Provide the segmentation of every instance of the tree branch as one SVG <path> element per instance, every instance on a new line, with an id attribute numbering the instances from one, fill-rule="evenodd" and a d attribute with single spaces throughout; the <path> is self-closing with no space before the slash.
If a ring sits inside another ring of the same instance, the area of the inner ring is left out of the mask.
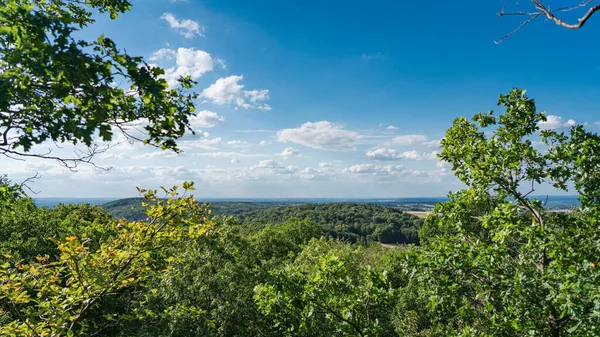
<path id="1" fill-rule="evenodd" d="M 537 11 L 522 11 L 518 0 L 516 2 L 517 11 L 513 12 L 506 12 L 506 2 L 499 13 L 497 13 L 497 17 L 508 16 L 529 16 L 529 18 L 523 22 L 515 29 L 502 37 L 493 43 L 499 44 L 507 38 L 520 30 L 525 26 L 540 16 L 545 16 L 550 20 L 554 21 L 559 26 L 569 29 L 579 29 L 584 26 L 587 21 L 593 16 L 595 12 L 600 11 L 600 4 L 597 4 L 589 8 L 585 15 L 578 19 L 576 23 L 568 23 L 557 17 L 555 13 L 562 12 L 567 12 L 584 7 L 587 7 L 593 0 L 585 0 L 575 6 L 569 7 L 562 7 L 552 11 L 550 8 L 543 5 L 540 0 L 531 0 Z"/>
<path id="2" fill-rule="evenodd" d="M 595 5 L 590 8 L 583 17 L 578 19 L 578 23 L 574 24 L 570 24 L 563 21 L 557 17 L 552 12 L 542 5 L 539 0 L 531 0 L 542 13 L 549 19 L 553 21 L 558 25 L 570 29 L 577 29 L 581 28 L 596 11 L 600 10 L 600 4 Z M 592 0 L 588 0 L 588 1 L 570 9 L 569 10 L 585 6 Z M 560 11 L 565 11 L 564 9 Z"/>

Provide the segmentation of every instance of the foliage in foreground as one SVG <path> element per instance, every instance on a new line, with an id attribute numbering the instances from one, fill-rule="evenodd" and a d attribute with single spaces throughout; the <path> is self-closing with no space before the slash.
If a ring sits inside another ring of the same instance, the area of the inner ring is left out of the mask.
<path id="1" fill-rule="evenodd" d="M 194 239 L 203 235 L 211 224 L 208 220 L 206 209 L 196 203 L 192 195 L 175 198 L 178 194 L 176 187 L 166 192 L 172 197 L 164 203 L 155 204 L 148 209 L 149 221 L 143 222 L 112 221 L 105 223 L 111 235 L 97 237 L 89 236 L 84 232 L 80 235 L 70 235 L 60 239 L 49 238 L 55 243 L 58 255 L 55 261 L 49 255 L 39 256 L 29 260 L 15 259 L 8 250 L 3 250 L 4 261 L 0 267 L 0 312 L 3 324 L 0 328 L 0 336 L 37 336 L 87 334 L 97 333 L 124 319 L 133 319 L 150 315 L 158 315 L 145 308 L 143 298 L 136 295 L 159 279 L 164 269 L 164 260 L 161 256 L 173 252 L 179 243 Z M 107 298 L 126 299 L 127 311 L 121 315 L 108 311 L 98 310 Z M 181 309 L 178 304 L 163 311 L 159 315 L 168 315 Z M 201 310 L 186 306 L 185 311 L 197 314 Z M 149 191 L 145 198 L 154 199 L 154 191 Z M 185 184 L 186 191 L 194 187 L 189 184 Z"/>
<path id="2" fill-rule="evenodd" d="M 10 336 L 55 336 L 79 334 L 105 336 L 500 336 L 600 336 L 600 260 L 600 234 L 598 230 L 600 187 L 600 137 L 576 125 L 566 133 L 539 130 L 538 123 L 546 119 L 520 89 L 512 91 L 498 102 L 507 109 L 502 115 L 478 114 L 471 120 L 458 118 L 442 142 L 441 158 L 449 163 L 466 188 L 450 194 L 450 201 L 438 205 L 419 231 L 422 245 L 387 249 L 378 244 L 362 245 L 327 237 L 327 230 L 309 219 L 241 227 L 233 217 L 214 217 L 190 196 L 177 198 L 176 188 L 167 191 L 172 198 L 148 205 L 148 221 L 113 221 L 101 210 L 88 206 L 62 206 L 53 211 L 35 207 L 30 199 L 4 182 L 0 186 L 0 248 L 3 258 L 0 268 L 0 334 Z M 547 183 L 561 190 L 574 189 L 580 196 L 581 207 L 570 213 L 549 212 L 541 201 L 529 198 L 530 190 Z M 539 149 L 531 145 L 538 133 L 546 145 Z M 157 202 L 154 191 L 146 197 Z M 44 240 L 40 233 L 53 237 L 51 241 Z"/>
<path id="3" fill-rule="evenodd" d="M 451 194 L 449 202 L 438 205 L 421 233 L 429 243 L 419 256 L 420 263 L 414 266 L 418 293 L 425 299 L 437 322 L 427 329 L 440 330 L 447 334 L 470 336 L 595 336 L 600 334 L 600 271 L 597 266 L 600 249 L 600 234 L 598 230 L 600 186 L 600 162 L 597 156 L 600 150 L 600 136 L 584 130 L 582 126 L 573 126 L 568 133 L 546 130 L 539 133 L 546 148 L 543 152 L 532 145 L 532 138 L 538 134 L 539 124 L 546 116 L 536 111 L 535 104 L 523 91 L 515 89 L 507 95 L 500 95 L 499 104 L 506 107 L 506 112 L 497 117 L 491 112 L 478 114 L 470 121 L 459 117 L 443 139 L 441 158 L 450 163 L 457 177 L 468 187 L 464 190 Z M 571 213 L 548 213 L 542 201 L 527 198 L 540 184 L 550 184 L 560 190 L 574 189 L 580 195 L 581 209 Z M 492 136 L 486 137 L 486 128 L 491 128 Z"/>

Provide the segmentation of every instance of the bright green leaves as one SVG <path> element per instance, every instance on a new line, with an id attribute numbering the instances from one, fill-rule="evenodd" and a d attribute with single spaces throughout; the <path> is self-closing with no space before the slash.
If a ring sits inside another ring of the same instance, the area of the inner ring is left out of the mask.
<path id="1" fill-rule="evenodd" d="M 546 130 L 539 134 L 548 148 L 544 151 L 533 148 L 531 138 L 538 137 L 539 123 L 546 120 L 544 114 L 536 111 L 535 102 L 524 95 L 524 91 L 516 89 L 500 97 L 498 104 L 506 108 L 506 112 L 496 117 L 491 113 L 475 115 L 472 123 L 463 118 L 457 118 L 442 142 L 442 159 L 451 163 L 458 178 L 467 185 L 467 189 L 451 194 L 448 202 L 438 205 L 421 230 L 421 238 L 426 244 L 419 257 L 420 263 L 414 267 L 414 282 L 419 292 L 419 299 L 428 302 L 429 323 L 411 327 L 416 333 L 475 336 L 547 335 L 552 336 L 598 336 L 600 284 L 600 273 L 595 262 L 600 254 L 598 223 L 598 212 L 600 164 L 595 154 L 600 152 L 600 137 L 575 125 L 567 134 Z M 574 212 L 564 213 L 548 212 L 541 201 L 528 198 L 537 186 L 546 183 L 564 191 L 571 183 L 580 195 L 582 207 Z"/>
<path id="2" fill-rule="evenodd" d="M 456 119 L 452 127 L 448 130 L 445 138 L 442 142 L 443 149 L 440 158 L 452 164 L 453 170 L 458 178 L 468 185 L 483 189 L 493 189 L 496 193 L 507 196 L 512 194 L 518 190 L 518 186 L 526 182 L 540 184 L 546 176 L 545 168 L 546 160 L 542 154 L 532 147 L 529 139 L 538 129 L 537 123 L 546 119 L 543 114 L 536 112 L 534 101 L 526 96 L 524 91 L 516 89 L 505 95 L 501 95 L 498 104 L 506 108 L 506 112 L 498 117 L 494 117 L 492 111 L 486 114 L 480 113 L 475 116 L 472 123 L 463 118 Z M 489 131 L 493 134 L 488 138 L 483 128 L 492 127 L 496 128 Z"/>
<path id="3" fill-rule="evenodd" d="M 145 301 L 139 299 L 132 302 L 136 295 L 161 279 L 165 266 L 164 261 L 158 258 L 167 251 L 174 253 L 181 243 L 202 237 L 213 225 L 204 206 L 198 204 L 191 195 L 179 197 L 177 188 L 167 189 L 169 198 L 148 208 L 149 220 L 144 222 L 111 221 L 102 224 L 104 228 L 101 235 L 89 235 L 95 231 L 92 225 L 78 235 L 70 235 L 60 239 L 53 239 L 58 249 L 58 259 L 43 257 L 33 261 L 10 261 L 0 266 L 0 309 L 10 309 L 10 320 L 3 319 L 0 329 L 0 335 L 12 336 L 88 334 L 110 325 L 116 320 L 142 319 L 147 316 L 158 315 L 185 316 L 202 314 L 202 310 L 194 306 L 178 305 L 159 313 L 154 313 L 149 308 L 145 308 Z M 98 307 L 110 300 L 121 300 L 123 296 L 131 310 L 118 316 L 97 321 L 93 314 Z M 153 198 L 154 192 L 147 197 Z M 105 326 L 98 326 L 102 321 Z"/>
<path id="4" fill-rule="evenodd" d="M 370 266 L 361 264 L 360 249 L 339 245 L 335 249 L 336 243 L 315 240 L 308 244 L 296 260 L 283 268 L 272 272 L 273 281 L 256 287 L 255 300 L 261 312 L 271 318 L 284 336 L 304 336 L 308 335 L 319 336 L 380 336 L 385 335 L 384 325 L 393 295 L 392 289 L 385 273 L 374 270 Z"/>
<path id="5" fill-rule="evenodd" d="M 189 123 L 188 117 L 193 114 L 195 94 L 188 93 L 195 83 L 188 78 L 183 78 L 179 87 L 169 89 L 164 79 L 160 77 L 165 71 L 147 65 L 141 57 L 133 57 L 119 50 L 112 40 L 103 36 L 94 41 L 79 41 L 72 35 L 93 22 L 91 15 L 94 10 L 108 13 L 112 18 L 130 9 L 131 4 L 124 0 L 95 0 L 76 2 L 29 0 L 25 1 L 7 0 L 0 8 L 0 25 L 3 29 L 0 35 L 0 111 L 7 112 L 0 115 L 0 135 L 11 133 L 18 134 L 15 138 L 0 137 L 0 152 L 9 154 L 18 155 L 30 152 L 34 145 L 50 140 L 75 144 L 82 143 L 91 148 L 97 140 L 110 141 L 114 132 L 126 131 L 128 123 L 143 121 L 145 134 L 141 139 L 145 143 L 167 150 L 178 150 L 176 140 L 183 136 Z"/>

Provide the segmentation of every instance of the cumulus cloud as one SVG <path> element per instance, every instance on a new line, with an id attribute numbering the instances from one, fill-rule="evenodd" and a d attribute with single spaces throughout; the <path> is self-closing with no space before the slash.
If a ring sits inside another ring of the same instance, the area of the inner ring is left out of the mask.
<path id="1" fill-rule="evenodd" d="M 249 168 L 252 170 L 266 170 L 269 172 L 279 174 L 292 174 L 298 171 L 298 169 L 292 166 L 287 166 L 281 163 L 277 162 L 273 160 L 264 160 L 259 162 L 259 164 Z"/>
<path id="2" fill-rule="evenodd" d="M 291 157 L 295 157 L 299 155 L 299 151 L 290 147 L 288 147 L 282 151 L 280 155 L 285 158 Z"/>
<path id="3" fill-rule="evenodd" d="M 391 130 L 398 130 L 399 128 L 393 125 L 390 125 L 386 127 L 386 129 Z"/>
<path id="4" fill-rule="evenodd" d="M 389 160 L 398 160 L 402 159 L 419 161 L 424 160 L 433 160 L 437 158 L 438 151 L 436 151 L 421 153 L 417 152 L 416 150 L 400 152 L 396 150 L 392 149 L 388 149 L 380 148 L 381 149 L 372 150 L 367 152 L 366 156 L 374 160 L 388 161 Z"/>
<path id="5" fill-rule="evenodd" d="M 167 21 L 171 28 L 178 32 L 187 39 L 191 39 L 195 36 L 204 36 L 205 27 L 201 25 L 197 22 L 192 20 L 186 19 L 179 21 L 174 14 L 166 12 L 160 18 Z"/>
<path id="6" fill-rule="evenodd" d="M 207 99 L 217 105 L 225 105 L 229 104 L 246 109 L 251 108 L 257 108 L 261 110 L 271 110 L 271 107 L 267 104 L 261 102 L 269 99 L 269 90 L 265 89 L 244 90 L 244 85 L 239 83 L 239 82 L 243 80 L 243 75 L 233 75 L 225 78 L 219 78 L 216 82 L 212 84 L 201 93 L 201 96 Z"/>
<path id="7" fill-rule="evenodd" d="M 364 164 L 358 164 L 344 169 L 344 172 L 350 173 L 361 174 L 384 175 L 396 175 L 402 173 L 406 170 L 404 166 L 400 165 L 386 165 Z"/>
<path id="8" fill-rule="evenodd" d="M 221 60 L 214 58 L 207 52 L 193 48 L 178 48 L 177 51 L 170 49 L 164 48 L 155 52 L 150 56 L 149 60 L 157 63 L 161 66 L 165 67 L 165 74 L 163 75 L 169 86 L 175 86 L 180 77 L 190 76 L 191 80 L 196 80 L 207 72 L 213 71 L 215 64 L 221 64 Z M 175 60 L 175 65 L 170 66 Z"/>
<path id="9" fill-rule="evenodd" d="M 363 137 L 358 133 L 344 129 L 341 125 L 326 121 L 310 122 L 302 124 L 299 128 L 283 129 L 277 132 L 277 140 L 285 143 L 290 142 L 300 144 L 312 148 L 325 150 L 346 152 L 356 150 L 355 145 L 356 141 Z"/>
<path id="10" fill-rule="evenodd" d="M 219 137 L 211 138 L 209 132 L 204 132 L 200 130 L 196 130 L 194 135 L 188 134 L 181 138 L 181 140 L 179 143 L 179 147 L 184 150 L 199 149 L 214 150 L 216 149 L 215 145 L 219 144 L 222 139 Z"/>
<path id="11" fill-rule="evenodd" d="M 538 127 L 542 130 L 552 130 L 569 127 L 576 125 L 576 121 L 572 119 L 570 119 L 565 122 L 562 121 L 562 117 L 555 115 L 550 115 L 546 116 L 547 120 L 545 121 L 541 121 L 538 123 Z"/>
<path id="12" fill-rule="evenodd" d="M 259 142 L 260 147 L 261 146 L 264 146 L 271 145 L 271 141 L 270 141 L 263 140 Z"/>
<path id="13" fill-rule="evenodd" d="M 189 120 L 191 128 L 195 130 L 202 128 L 209 128 L 213 127 L 218 124 L 224 122 L 225 118 L 221 116 L 214 112 L 206 110 L 202 110 L 195 115 L 190 117 Z"/>

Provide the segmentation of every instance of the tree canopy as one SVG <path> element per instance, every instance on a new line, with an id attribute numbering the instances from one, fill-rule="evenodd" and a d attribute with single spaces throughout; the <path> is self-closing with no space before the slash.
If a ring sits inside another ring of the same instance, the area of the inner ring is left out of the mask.
<path id="1" fill-rule="evenodd" d="M 194 111 L 195 94 L 187 92 L 195 83 L 188 77 L 182 77 L 177 88 L 170 88 L 162 77 L 163 69 L 146 64 L 141 56 L 132 56 L 118 48 L 111 38 L 101 36 L 91 42 L 76 38 L 77 33 L 93 23 L 95 12 L 109 15 L 112 20 L 131 8 L 130 2 L 125 0 L 99 0 L 81 1 L 59 0 L 5 0 L 0 8 L 0 154 L 10 157 L 24 157 L 31 156 L 54 159 L 71 168 L 81 162 L 90 162 L 94 154 L 104 149 L 99 143 L 113 140 L 115 132 L 122 132 L 129 140 L 137 140 L 165 149 L 178 150 L 176 142 L 188 129 L 188 118 Z M 35 147 L 35 145 L 59 143 L 83 144 L 88 150 L 79 150 L 71 157 L 57 156 Z M 135 127 L 144 133 L 143 139 L 132 131 Z"/>

